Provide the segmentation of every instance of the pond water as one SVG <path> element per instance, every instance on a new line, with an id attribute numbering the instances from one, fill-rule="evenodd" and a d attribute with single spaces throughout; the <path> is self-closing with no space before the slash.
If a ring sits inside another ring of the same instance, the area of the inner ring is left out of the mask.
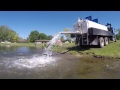
<path id="1" fill-rule="evenodd" d="M 0 79 L 119 79 L 120 77 L 120 61 L 118 60 L 117 60 L 97 59 L 89 56 L 76 56 L 64 54 L 53 53 L 53 55 L 52 57 L 48 57 L 46 58 L 42 56 L 43 52 L 43 50 L 42 49 L 26 47 L 0 47 Z"/>

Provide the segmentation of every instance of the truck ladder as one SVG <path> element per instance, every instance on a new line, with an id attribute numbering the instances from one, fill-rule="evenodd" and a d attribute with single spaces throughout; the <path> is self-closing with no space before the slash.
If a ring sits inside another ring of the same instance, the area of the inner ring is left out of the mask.
<path id="1" fill-rule="evenodd" d="M 87 32 L 86 34 L 82 34 L 82 45 L 89 45 L 88 36 Z"/>

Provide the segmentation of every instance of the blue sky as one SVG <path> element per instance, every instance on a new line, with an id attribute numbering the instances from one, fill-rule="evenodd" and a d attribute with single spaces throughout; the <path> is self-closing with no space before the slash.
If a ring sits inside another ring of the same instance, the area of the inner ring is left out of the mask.
<path id="1" fill-rule="evenodd" d="M 85 19 L 84 18 L 91 15 L 93 19 L 98 18 L 99 23 L 103 24 L 104 26 L 107 23 L 111 23 L 114 28 L 120 28 L 120 11 L 0 11 L 0 26 L 3 25 L 5 25 L 9 27 L 15 31 L 23 38 L 29 37 L 28 36 L 32 30 L 36 30 L 42 33 L 44 33 L 48 35 L 53 35 L 58 32 L 62 31 L 66 28 L 71 28 L 73 31 L 73 24 L 77 22 L 78 17 Z"/>

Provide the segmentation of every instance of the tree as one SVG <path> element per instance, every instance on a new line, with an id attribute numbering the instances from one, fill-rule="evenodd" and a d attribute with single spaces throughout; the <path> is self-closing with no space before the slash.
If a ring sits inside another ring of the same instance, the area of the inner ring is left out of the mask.
<path id="1" fill-rule="evenodd" d="M 119 41 L 120 39 L 120 28 L 119 28 L 115 30 L 116 34 L 116 37 Z"/>
<path id="2" fill-rule="evenodd" d="M 19 38 L 18 34 L 7 26 L 0 26 L 0 40 L 2 41 L 6 41 L 15 42 L 13 41 L 17 42 L 19 39 Z"/>
<path id="3" fill-rule="evenodd" d="M 72 42 L 70 35 L 71 34 L 65 34 L 66 37 L 69 42 Z M 70 28 L 66 28 L 65 27 L 64 32 L 71 32 L 71 29 Z"/>
<path id="4" fill-rule="evenodd" d="M 72 30 L 70 28 L 66 28 L 65 27 L 64 32 L 70 32 Z M 68 41 L 69 39 L 70 41 L 70 34 L 65 34 L 65 35 Z"/>
<path id="5" fill-rule="evenodd" d="M 27 38 L 27 42 L 30 42 L 30 38 L 28 36 Z"/>
<path id="6" fill-rule="evenodd" d="M 39 39 L 42 40 L 46 40 L 47 39 L 47 35 L 43 33 L 40 33 L 39 35 Z"/>
<path id="7" fill-rule="evenodd" d="M 62 41 L 64 41 L 64 36 L 61 36 L 60 39 Z"/>
<path id="8" fill-rule="evenodd" d="M 19 39 L 18 34 L 15 34 L 12 40 L 14 41 L 12 42 L 18 42 L 20 38 Z"/>
<path id="9" fill-rule="evenodd" d="M 51 40 L 53 37 L 54 36 L 48 35 L 47 38 L 49 40 Z"/>
<path id="10" fill-rule="evenodd" d="M 39 39 L 39 32 L 36 30 L 33 31 L 32 30 L 29 36 L 30 42 L 36 42 L 34 41 Z"/>

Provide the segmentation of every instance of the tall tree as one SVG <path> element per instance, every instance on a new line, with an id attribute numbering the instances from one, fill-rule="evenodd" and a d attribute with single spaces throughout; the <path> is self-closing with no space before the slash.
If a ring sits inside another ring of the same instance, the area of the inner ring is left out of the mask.
<path id="1" fill-rule="evenodd" d="M 30 38 L 28 36 L 27 38 L 27 42 L 30 42 Z"/>
<path id="2" fill-rule="evenodd" d="M 117 39 L 120 40 L 120 28 L 119 28 L 115 30 L 116 36 Z"/>
<path id="3" fill-rule="evenodd" d="M 61 36 L 60 39 L 62 41 L 64 41 L 64 36 Z"/>
<path id="4" fill-rule="evenodd" d="M 72 42 L 70 35 L 71 34 L 65 34 L 66 37 L 69 42 Z M 64 32 L 71 32 L 71 29 L 70 28 L 66 28 L 65 27 Z"/>
<path id="5" fill-rule="evenodd" d="M 19 38 L 18 34 L 7 26 L 0 26 L 0 41 L 9 41 L 14 42 L 14 38 L 16 38 L 15 42 L 16 41 L 17 42 Z"/>
<path id="6" fill-rule="evenodd" d="M 71 29 L 70 28 L 66 28 L 65 27 L 64 32 L 71 32 Z M 65 34 L 65 35 L 68 41 L 69 39 L 70 41 L 70 34 Z"/>
<path id="7" fill-rule="evenodd" d="M 47 38 L 49 40 L 51 40 L 53 37 L 54 36 L 48 35 Z"/>
<path id="8" fill-rule="evenodd" d="M 47 39 L 47 35 L 43 33 L 40 33 L 39 35 L 39 39 L 42 40 L 43 40 Z"/>
<path id="9" fill-rule="evenodd" d="M 32 30 L 29 36 L 30 42 L 36 42 L 34 41 L 39 39 L 39 32 L 36 30 L 33 31 Z"/>

